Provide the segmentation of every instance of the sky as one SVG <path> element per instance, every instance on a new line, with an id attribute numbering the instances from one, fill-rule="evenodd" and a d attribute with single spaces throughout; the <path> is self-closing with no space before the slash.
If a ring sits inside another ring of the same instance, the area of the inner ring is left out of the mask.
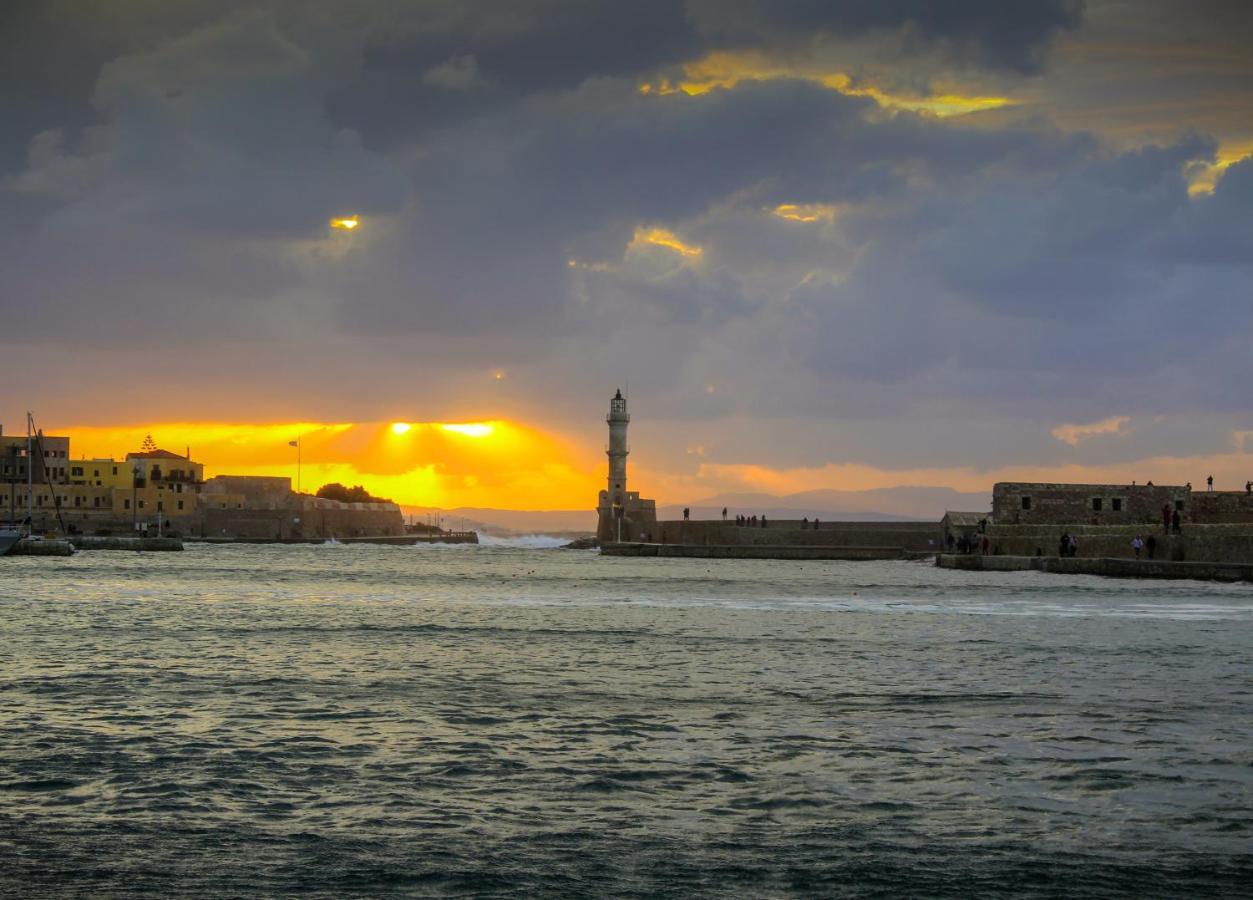
<path id="1" fill-rule="evenodd" d="M 1241 490 L 1253 467 L 1253 4 L 1208 0 L 960 0 L 755 0 L 482 2 L 374 0 L 9 0 L 0 11 L 0 352 L 5 360 L 0 420 L 13 433 L 31 408 L 47 431 L 72 434 L 76 455 L 122 456 L 150 432 L 167 450 L 188 448 L 214 472 L 297 473 L 288 440 L 302 434 L 302 486 L 330 479 L 364 485 L 408 504 L 546 509 L 591 507 L 604 480 L 607 400 L 621 386 L 632 408 L 630 488 L 671 504 L 737 491 L 787 492 L 927 485 L 986 491 L 996 480 L 1215 482 Z"/>

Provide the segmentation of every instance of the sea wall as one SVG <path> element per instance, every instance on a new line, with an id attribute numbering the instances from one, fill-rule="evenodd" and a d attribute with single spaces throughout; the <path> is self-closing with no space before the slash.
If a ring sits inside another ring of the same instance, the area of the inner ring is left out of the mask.
<path id="1" fill-rule="evenodd" d="M 343 509 L 301 509 L 295 508 L 273 509 L 205 509 L 198 531 L 200 537 L 222 537 L 289 539 L 309 539 L 346 538 L 368 536 L 403 536 L 405 532 L 403 517 L 398 508 L 390 504 L 377 504 L 373 508 Z M 355 504 L 361 507 L 371 506 L 366 504 Z"/>
<path id="2" fill-rule="evenodd" d="M 1057 556 L 1061 534 L 1066 533 L 1077 539 L 1076 558 L 1134 558 L 1132 542 L 1137 536 L 1146 541 L 1151 534 L 1155 542 L 1155 558 L 1162 560 L 1235 563 L 1253 563 L 1253 524 L 1229 523 L 1208 525 L 1186 524 L 1180 534 L 1167 534 L 1160 526 L 1026 525 L 992 525 L 988 530 L 989 555 L 1026 556 Z M 1147 548 L 1141 552 L 1144 559 L 1148 556 Z"/>
<path id="3" fill-rule="evenodd" d="M 725 545 L 630 543 L 602 543 L 601 554 L 608 556 L 736 559 L 831 560 L 875 560 L 903 558 L 904 552 L 898 547 L 807 546 L 759 544 Z"/>
<path id="4" fill-rule="evenodd" d="M 184 547 L 182 540 L 176 537 L 98 536 L 75 535 L 68 539 L 76 550 L 159 551 L 182 551 Z"/>
<path id="5" fill-rule="evenodd" d="M 1116 558 L 1070 558 L 1015 556 L 992 556 L 941 554 L 935 559 L 938 567 L 969 571 L 1006 571 L 1031 570 L 1061 574 L 1081 574 L 1111 577 L 1165 579 L 1186 579 L 1230 582 L 1253 581 L 1253 564 L 1124 559 Z"/>
<path id="6" fill-rule="evenodd" d="M 1253 493 L 1243 491 L 1213 492 L 1202 492 L 1193 490 L 1190 498 L 1192 519 L 1198 522 L 1219 524 L 1224 523 L 1253 523 Z"/>
<path id="7" fill-rule="evenodd" d="M 769 521 L 766 527 L 737 526 L 734 522 L 669 520 L 657 523 L 656 532 L 648 536 L 648 543 L 675 545 L 837 547 L 895 548 L 899 550 L 922 551 L 941 549 L 942 532 L 938 522 L 825 522 L 816 530 L 811 526 L 803 527 L 800 521 L 785 520 Z"/>

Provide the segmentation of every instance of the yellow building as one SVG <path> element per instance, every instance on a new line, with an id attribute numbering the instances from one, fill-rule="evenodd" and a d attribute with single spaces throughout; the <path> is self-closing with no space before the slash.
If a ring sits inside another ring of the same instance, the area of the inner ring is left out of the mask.
<path id="1" fill-rule="evenodd" d="M 110 459 L 84 459 L 82 460 L 70 460 L 68 468 L 68 480 L 70 484 L 114 488 L 130 487 L 133 476 L 131 469 L 126 463 Z"/>

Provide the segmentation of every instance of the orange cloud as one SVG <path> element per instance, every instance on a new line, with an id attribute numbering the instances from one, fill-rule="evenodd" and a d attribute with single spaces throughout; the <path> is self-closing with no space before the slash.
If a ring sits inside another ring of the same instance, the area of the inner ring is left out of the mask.
<path id="1" fill-rule="evenodd" d="M 903 469 L 886 469 L 860 464 L 829 464 L 821 466 L 778 469 L 763 465 L 702 463 L 694 475 L 654 476 L 660 489 L 654 491 L 663 502 L 688 502 L 723 492 L 760 492 L 780 495 L 825 489 L 856 491 L 897 487 L 940 486 L 968 492 L 989 491 L 995 482 L 1131 483 L 1152 480 L 1160 484 L 1200 484 L 1207 475 L 1214 474 L 1216 485 L 1225 490 L 1241 490 L 1253 469 L 1253 454 L 1241 452 L 1191 457 L 1154 457 L 1108 465 L 1010 466 L 981 470 L 970 467 L 923 467 Z M 648 494 L 650 485 L 636 475 L 633 486 Z"/>
<path id="2" fill-rule="evenodd" d="M 884 108 L 927 113 L 939 117 L 955 116 L 1012 105 L 1015 101 L 1007 97 L 963 94 L 956 89 L 942 89 L 928 94 L 892 93 L 873 85 L 856 81 L 845 72 L 829 70 L 815 63 L 776 60 L 760 52 L 716 51 L 683 66 L 683 76 L 675 83 L 664 76 L 639 86 L 640 93 L 665 95 L 681 92 L 695 97 L 719 88 L 731 88 L 743 81 L 761 81 L 785 78 L 809 81 L 846 95 L 868 97 Z"/>
<path id="3" fill-rule="evenodd" d="M 1095 436 L 1105 434 L 1121 434 L 1123 428 L 1131 419 L 1127 416 L 1114 416 L 1098 422 L 1087 424 L 1065 424 L 1052 429 L 1051 436 L 1075 448 L 1081 442 Z"/>
<path id="4" fill-rule="evenodd" d="M 628 249 L 647 244 L 662 247 L 675 252 L 685 257 L 699 257 L 703 252 L 703 248 L 685 243 L 672 232 L 663 228 L 655 227 L 650 229 L 637 228 Z"/>

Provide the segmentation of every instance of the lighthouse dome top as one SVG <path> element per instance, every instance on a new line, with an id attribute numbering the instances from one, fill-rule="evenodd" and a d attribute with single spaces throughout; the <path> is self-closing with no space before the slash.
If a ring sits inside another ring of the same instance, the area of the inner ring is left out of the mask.
<path id="1" fill-rule="evenodd" d="M 616 392 L 610 403 L 610 416 L 618 418 L 626 416 L 626 400 L 622 395 L 620 388 Z"/>

